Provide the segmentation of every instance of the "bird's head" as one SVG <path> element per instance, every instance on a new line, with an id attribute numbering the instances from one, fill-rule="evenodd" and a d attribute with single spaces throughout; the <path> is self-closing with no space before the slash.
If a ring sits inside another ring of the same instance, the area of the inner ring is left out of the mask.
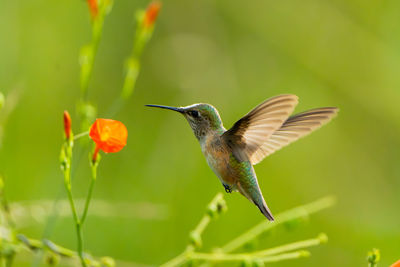
<path id="1" fill-rule="evenodd" d="M 223 130 L 222 122 L 218 112 L 213 106 L 209 104 L 201 103 L 183 107 L 175 107 L 156 105 L 145 105 L 151 107 L 155 107 L 172 110 L 180 113 L 186 118 L 190 125 L 196 137 L 200 140 L 211 131 L 219 131 Z"/>

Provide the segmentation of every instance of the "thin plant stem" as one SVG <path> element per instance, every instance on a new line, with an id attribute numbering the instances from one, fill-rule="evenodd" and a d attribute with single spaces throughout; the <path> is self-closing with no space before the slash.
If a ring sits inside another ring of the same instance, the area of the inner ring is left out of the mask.
<path id="1" fill-rule="evenodd" d="M 219 249 L 217 253 L 201 253 L 195 252 L 195 247 L 192 243 L 186 247 L 185 251 L 162 265 L 162 267 L 168 267 L 179 266 L 191 259 L 204 260 L 210 263 L 214 261 L 234 261 L 259 260 L 263 262 L 270 262 L 309 256 L 309 251 L 299 251 L 288 253 L 284 253 L 286 252 L 298 249 L 317 245 L 327 241 L 326 235 L 321 234 L 316 238 L 292 243 L 273 248 L 245 254 L 228 254 L 231 252 L 243 246 L 243 245 L 256 238 L 261 234 L 277 226 L 306 216 L 332 206 L 336 202 L 334 197 L 329 196 L 307 204 L 297 207 L 277 215 L 274 223 L 263 221 L 257 225 Z M 210 221 L 209 214 L 206 213 L 200 221 L 193 232 L 200 236 Z M 218 201 L 219 197 L 223 198 L 222 194 L 216 196 L 209 205 L 209 209 Z"/>
<path id="2" fill-rule="evenodd" d="M 227 253 L 235 250 L 241 247 L 261 234 L 266 232 L 277 226 L 285 223 L 311 214 L 327 208 L 332 206 L 335 202 L 335 198 L 331 196 L 328 196 L 308 204 L 294 208 L 279 214 L 276 217 L 276 222 L 272 223 L 265 220 L 233 240 L 222 247 L 220 251 Z"/>
<path id="3" fill-rule="evenodd" d="M 66 189 L 69 202 L 76 228 L 77 238 L 77 249 L 78 253 L 81 263 L 82 267 L 86 267 L 87 266 L 84 259 L 83 252 L 83 245 L 82 226 L 79 219 L 73 197 L 72 193 L 71 174 L 71 164 L 72 158 L 73 139 L 66 139 L 61 151 L 61 159 L 60 157 L 62 169 L 64 176 L 64 184 Z"/>
<path id="4" fill-rule="evenodd" d="M 216 195 L 211 201 L 208 205 L 208 210 L 203 216 L 198 224 L 192 232 L 196 233 L 201 236 L 204 231 L 211 221 L 211 212 L 210 214 L 211 209 L 213 209 L 217 208 L 218 203 L 222 201 L 223 200 L 223 196 L 221 193 L 217 193 Z"/>
<path id="5" fill-rule="evenodd" d="M 209 224 L 211 220 L 210 216 L 206 215 L 207 216 L 203 216 L 203 218 L 202 218 L 197 226 L 194 231 L 195 232 L 199 233 L 201 235 Z"/>
<path id="6" fill-rule="evenodd" d="M 245 261 L 254 260 L 254 261 L 258 260 L 264 262 L 272 262 L 290 259 L 305 257 L 309 256 L 311 254 L 307 251 L 302 250 L 288 253 L 284 253 L 276 255 L 270 256 L 264 256 L 254 257 L 254 255 L 246 253 L 238 254 L 230 254 L 208 253 L 201 253 L 195 252 L 190 255 L 190 259 L 197 260 L 204 260 L 210 262 L 225 261 L 223 262 L 236 261 Z"/>
<path id="7" fill-rule="evenodd" d="M 190 251 L 184 251 L 184 252 L 175 257 L 167 262 L 159 266 L 162 267 L 170 267 L 179 266 L 181 265 L 188 260 L 189 260 L 189 257 Z"/>
<path id="8" fill-rule="evenodd" d="M 18 234 L 17 236 L 18 245 L 23 245 L 30 251 L 35 254 L 42 250 L 45 253 L 49 252 L 53 254 L 58 255 L 63 258 L 70 259 L 68 260 L 73 260 L 73 264 L 70 266 L 77 266 L 78 263 L 79 265 L 80 259 L 77 252 L 64 247 L 57 244 L 47 239 L 40 240 L 36 239 L 29 238 L 22 234 Z M 90 257 L 90 263 L 87 264 L 90 266 L 106 266 L 102 260 L 103 258 L 94 257 Z M 118 266 L 139 266 L 139 263 L 130 262 L 126 262 L 118 260 Z M 140 264 L 140 266 L 148 266 L 146 265 Z"/>
<path id="9" fill-rule="evenodd" d="M 223 261 L 235 261 L 258 260 L 264 262 L 269 262 L 278 261 L 310 256 L 308 251 L 300 250 L 299 249 L 318 245 L 327 241 L 327 238 L 325 234 L 321 234 L 316 238 L 295 242 L 280 246 L 251 253 L 232 254 L 218 253 L 199 253 L 192 250 L 187 250 L 162 266 L 165 267 L 179 266 L 188 260 L 202 260 L 210 262 Z M 294 252 L 289 251 L 299 250 Z"/>
<path id="10" fill-rule="evenodd" d="M 256 256 L 252 253 L 232 254 L 210 253 L 188 252 L 186 251 L 176 257 L 172 260 L 160 266 L 163 267 L 168 267 L 179 266 L 183 264 L 189 260 L 198 260 L 210 262 L 229 262 L 236 261 L 234 262 L 247 261 L 260 261 L 265 263 L 268 262 L 275 262 L 279 261 L 299 258 L 311 256 L 309 252 L 305 250 L 296 251 L 287 253 L 283 253 L 275 255 L 265 256 Z"/>
<path id="11" fill-rule="evenodd" d="M 104 19 L 105 15 L 103 9 L 100 14 L 94 19 L 92 26 L 92 38 L 91 42 L 88 47 L 89 47 L 90 51 L 87 62 L 85 67 L 86 71 L 81 74 L 81 86 L 82 98 L 87 101 L 88 93 L 89 82 L 91 75 L 92 77 L 92 73 L 94 62 L 98 49 L 102 34 Z"/>
<path id="12" fill-rule="evenodd" d="M 226 210 L 226 205 L 222 193 L 217 193 L 208 206 L 207 211 L 203 216 L 198 224 L 195 228 L 191 233 L 191 237 L 192 239 L 190 244 L 188 244 L 184 251 L 180 254 L 167 262 L 161 265 L 161 267 L 167 267 L 178 266 L 190 259 L 190 255 L 195 251 L 196 247 L 201 246 L 201 236 L 204 231 L 211 221 L 211 219 L 220 213 Z"/>
<path id="13" fill-rule="evenodd" d="M 326 235 L 322 233 L 315 238 L 299 241 L 287 244 L 280 246 L 259 251 L 252 253 L 252 255 L 257 256 L 267 256 L 279 254 L 300 249 L 319 245 L 323 243 L 327 242 L 327 237 Z"/>
<path id="14" fill-rule="evenodd" d="M 91 181 L 89 187 L 88 193 L 86 199 L 83 213 L 80 221 L 81 223 L 82 226 L 87 216 L 88 211 L 90 203 L 92 196 L 93 191 L 95 182 L 96 182 L 97 172 L 97 164 L 94 164 L 92 167 L 92 176 Z"/>
<path id="15" fill-rule="evenodd" d="M 368 252 L 368 256 L 367 259 L 368 263 L 368 267 L 377 267 L 380 260 L 380 253 L 379 249 L 374 248 L 372 251 Z M 393 266 L 396 265 L 395 263 Z"/>
<path id="16" fill-rule="evenodd" d="M 308 257 L 311 255 L 309 251 L 305 250 L 301 250 L 299 251 L 298 251 L 287 253 L 280 254 L 271 256 L 267 256 L 259 259 L 261 260 L 259 261 L 263 261 L 264 263 L 269 262 L 276 262 L 286 260 L 299 258 Z"/>
<path id="17" fill-rule="evenodd" d="M 74 140 L 76 140 L 80 138 L 89 134 L 89 131 L 86 131 L 79 134 L 75 135 L 74 136 Z"/>
<path id="18" fill-rule="evenodd" d="M 86 267 L 86 265 L 83 254 L 83 240 L 81 224 L 78 216 L 75 204 L 73 199 L 70 180 L 70 167 L 67 167 L 64 172 L 65 177 L 65 186 L 67 190 L 67 193 L 72 213 L 76 228 L 78 244 L 77 249 L 80 260 L 83 267 Z"/>

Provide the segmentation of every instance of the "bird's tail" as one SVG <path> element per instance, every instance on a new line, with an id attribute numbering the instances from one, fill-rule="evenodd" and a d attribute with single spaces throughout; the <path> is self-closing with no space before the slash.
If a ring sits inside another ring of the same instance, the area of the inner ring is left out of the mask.
<path id="1" fill-rule="evenodd" d="M 237 188 L 239 192 L 247 198 L 256 205 L 264 216 L 270 221 L 274 221 L 274 218 L 266 203 L 258 186 L 247 186 L 244 184 L 240 182 L 237 183 Z"/>
<path id="2" fill-rule="evenodd" d="M 256 203 L 254 200 L 254 203 L 259 209 L 264 216 L 270 221 L 274 221 L 274 218 L 271 212 L 266 204 L 264 200 L 263 199 L 262 203 Z"/>

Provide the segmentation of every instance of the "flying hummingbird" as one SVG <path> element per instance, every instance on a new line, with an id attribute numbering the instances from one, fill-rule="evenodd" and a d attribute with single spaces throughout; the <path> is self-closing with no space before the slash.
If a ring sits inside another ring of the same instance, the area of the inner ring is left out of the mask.
<path id="1" fill-rule="evenodd" d="M 212 105 L 201 103 L 183 107 L 175 107 L 156 105 L 147 105 L 145 106 L 167 109 L 179 112 L 186 118 L 200 144 L 203 153 L 210 167 L 220 180 L 227 193 L 238 191 L 257 206 L 265 217 L 271 221 L 275 220 L 262 195 L 253 166 L 261 161 L 267 156 L 317 129 L 332 119 L 339 110 L 334 107 L 318 108 L 290 116 L 298 102 L 298 96 L 287 94 L 273 97 L 261 103 L 239 120 L 228 131 L 224 127 L 218 111 Z"/>

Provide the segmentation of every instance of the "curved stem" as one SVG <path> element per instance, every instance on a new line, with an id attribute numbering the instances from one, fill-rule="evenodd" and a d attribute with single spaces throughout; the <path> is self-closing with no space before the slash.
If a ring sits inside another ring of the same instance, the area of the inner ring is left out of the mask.
<path id="1" fill-rule="evenodd" d="M 73 198 L 71 188 L 71 183 L 67 182 L 65 184 L 70 205 L 73 216 L 75 222 L 77 234 L 78 244 L 77 250 L 83 267 L 86 267 L 86 264 L 84 260 L 83 251 L 83 240 L 81 224 L 77 214 L 76 207 Z M 69 167 L 64 173 L 69 176 L 70 170 L 69 172 Z M 70 179 L 65 179 L 65 181 L 68 181 Z"/>
<path id="2" fill-rule="evenodd" d="M 287 253 L 286 252 L 298 249 L 317 245 L 326 242 L 327 238 L 325 234 L 320 234 L 317 238 L 300 241 L 280 246 L 251 253 L 235 254 L 228 254 L 228 253 L 241 247 L 248 242 L 256 238 L 261 234 L 281 224 L 307 216 L 311 214 L 332 206 L 335 202 L 335 197 L 329 196 L 278 214 L 274 223 L 271 223 L 265 220 L 230 242 L 221 248 L 218 253 L 201 253 L 195 252 L 195 248 L 192 244 L 187 246 L 185 251 L 161 266 L 168 267 L 179 266 L 192 259 L 202 260 L 209 263 L 217 261 L 237 261 L 258 260 L 264 262 L 270 262 L 310 256 L 309 251 L 298 251 Z M 193 232 L 201 234 L 210 221 L 207 217 L 206 213 Z M 217 195 L 210 204 L 209 207 L 213 205 L 221 196 Z M 205 263 L 200 266 L 207 266 Z"/>
<path id="3" fill-rule="evenodd" d="M 98 49 L 100 41 L 102 34 L 105 12 L 106 11 L 102 10 L 98 17 L 93 21 L 92 30 L 92 39 L 90 45 L 89 43 L 90 51 L 87 64 L 86 67 L 85 65 L 86 70 L 85 72 L 81 72 L 81 89 L 82 99 L 86 101 L 88 97 L 88 93 L 89 81 L 92 75 L 92 73 L 94 62 Z"/>
<path id="4" fill-rule="evenodd" d="M 276 247 L 263 250 L 252 253 L 252 255 L 257 256 L 268 256 L 275 255 L 288 252 L 288 251 L 292 251 L 300 249 L 319 245 L 323 243 L 327 242 L 327 237 L 326 235 L 322 233 L 322 234 L 318 235 L 318 237 L 306 240 L 299 241 L 279 246 Z"/>
<path id="5" fill-rule="evenodd" d="M 86 131 L 79 134 L 75 135 L 74 136 L 74 140 L 76 140 L 80 138 L 89 134 L 89 131 Z"/>
<path id="6" fill-rule="evenodd" d="M 71 177 L 71 168 L 72 150 L 73 142 L 66 141 L 64 147 L 61 149 L 65 152 L 61 154 L 64 155 L 64 167 L 62 168 L 64 176 L 64 182 L 67 193 L 68 198 L 76 228 L 78 243 L 78 249 L 77 247 L 79 257 L 81 261 L 82 266 L 85 267 L 87 266 L 84 259 L 83 254 L 83 239 L 81 225 L 77 212 L 75 203 L 74 202 L 72 194 Z"/>
<path id="7" fill-rule="evenodd" d="M 165 263 L 160 266 L 163 267 L 168 267 L 179 266 L 183 264 L 190 259 L 192 254 L 197 247 L 201 246 L 201 236 L 211 221 L 212 217 L 212 213 L 216 213 L 214 215 L 223 211 L 225 209 L 221 206 L 225 205 L 225 202 L 221 193 L 217 193 L 216 195 L 208 205 L 208 210 L 203 216 L 198 224 L 192 232 L 192 237 L 191 244 L 187 245 L 186 249 L 182 253 Z M 219 204 L 221 207 L 218 208 Z"/>
<path id="8" fill-rule="evenodd" d="M 188 259 L 189 261 L 188 253 L 189 252 L 185 251 L 180 254 L 167 262 L 159 266 L 162 267 L 169 267 L 180 266 L 186 262 Z"/>
<path id="9" fill-rule="evenodd" d="M 87 216 L 87 214 L 92 196 L 94 186 L 96 179 L 96 171 L 97 165 L 94 165 L 92 168 L 92 177 L 89 188 L 85 203 L 84 210 L 80 221 L 81 223 L 82 226 Z"/>
<path id="10" fill-rule="evenodd" d="M 82 230 L 80 222 L 76 222 L 77 235 L 78 239 L 78 249 L 77 247 L 79 257 L 81 262 L 82 266 L 85 267 L 87 266 L 85 260 L 84 261 L 83 248 L 83 241 Z"/>
<path id="11" fill-rule="evenodd" d="M 227 253 L 235 250 L 241 247 L 245 244 L 254 239 L 261 234 L 272 229 L 277 226 L 285 223 L 295 219 L 303 217 L 327 208 L 331 206 L 335 203 L 335 199 L 331 195 L 311 203 L 301 206 L 292 209 L 279 214 L 276 217 L 276 221 L 272 223 L 265 220 L 238 237 L 233 240 L 221 248 L 223 252 Z"/>
<path id="12" fill-rule="evenodd" d="M 272 262 L 284 260 L 304 257 L 308 257 L 310 255 L 308 251 L 301 250 L 303 251 L 298 251 L 270 256 L 262 256 L 256 257 L 252 254 L 245 253 L 239 254 L 233 254 L 205 253 L 201 253 L 195 252 L 190 255 L 190 259 L 199 260 L 205 260 L 209 262 L 215 262 L 222 261 L 226 262 L 231 261 L 239 261 L 258 260 L 264 262 Z"/>

